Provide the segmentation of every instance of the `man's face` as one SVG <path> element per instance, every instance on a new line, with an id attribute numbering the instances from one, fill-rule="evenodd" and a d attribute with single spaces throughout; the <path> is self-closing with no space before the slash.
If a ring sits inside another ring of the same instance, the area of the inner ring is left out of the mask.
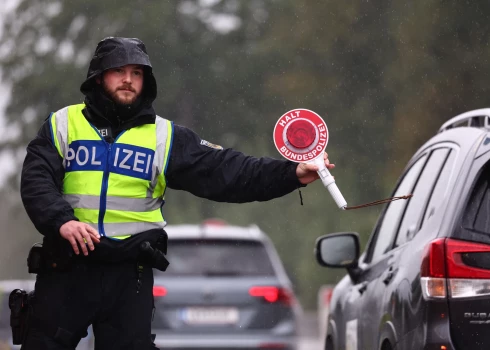
<path id="1" fill-rule="evenodd" d="M 128 65 L 106 70 L 103 74 L 102 80 L 97 78 L 97 83 L 101 83 L 107 95 L 115 102 L 119 104 L 126 105 L 133 103 L 141 93 L 143 88 L 143 67 L 139 65 Z"/>

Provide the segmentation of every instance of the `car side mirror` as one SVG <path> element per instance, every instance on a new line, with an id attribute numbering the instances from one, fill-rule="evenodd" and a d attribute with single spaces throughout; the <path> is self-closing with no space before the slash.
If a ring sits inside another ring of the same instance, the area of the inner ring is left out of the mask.
<path id="1" fill-rule="evenodd" d="M 316 240 L 315 253 L 318 263 L 323 266 L 338 268 L 356 268 L 358 265 L 358 261 L 360 254 L 360 246 L 358 234 L 353 232 L 345 232 L 343 233 L 335 233 L 322 236 Z"/>

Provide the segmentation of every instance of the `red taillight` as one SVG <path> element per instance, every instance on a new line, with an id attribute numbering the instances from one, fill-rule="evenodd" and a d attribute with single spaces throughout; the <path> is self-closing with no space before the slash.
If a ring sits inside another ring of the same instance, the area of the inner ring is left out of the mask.
<path id="1" fill-rule="evenodd" d="M 447 239 L 446 244 L 447 268 L 447 277 L 450 278 L 490 279 L 490 270 L 482 269 L 465 265 L 462 260 L 461 256 L 465 253 L 490 252 L 490 246 L 485 244 L 481 244 L 463 241 Z"/>
<path id="2" fill-rule="evenodd" d="M 154 286 L 153 289 L 153 296 L 156 297 L 162 297 L 166 295 L 167 293 L 167 291 L 165 287 L 159 286 Z"/>
<path id="3" fill-rule="evenodd" d="M 465 265 L 462 258 L 462 254 L 486 252 L 490 254 L 490 245 L 476 243 L 445 238 L 441 238 L 433 241 L 426 247 L 421 266 L 421 283 L 423 295 L 426 299 L 437 298 L 446 298 L 447 294 L 451 298 L 461 298 L 482 296 L 486 296 L 490 295 L 490 270 Z"/>
<path id="4" fill-rule="evenodd" d="M 424 298 L 427 299 L 435 299 L 446 298 L 447 294 L 445 257 L 445 238 L 433 240 L 425 249 L 421 267 L 421 286 Z"/>
<path id="5" fill-rule="evenodd" d="M 333 289 L 330 288 L 324 293 L 323 297 L 323 301 L 324 305 L 329 306 L 332 298 L 333 293 Z"/>
<path id="6" fill-rule="evenodd" d="M 281 302 L 287 305 L 292 305 L 294 301 L 294 297 L 292 293 L 286 289 L 273 286 L 257 286 L 249 288 L 249 294 L 254 297 L 262 297 L 266 301 L 272 303 Z"/>
<path id="7" fill-rule="evenodd" d="M 221 219 L 217 218 L 211 218 L 207 219 L 202 222 L 202 226 L 211 226 L 220 227 L 224 227 L 228 226 L 228 223 L 225 221 Z"/>
<path id="8" fill-rule="evenodd" d="M 249 291 L 249 294 L 254 297 L 262 297 L 267 301 L 273 303 L 277 301 L 279 297 L 279 288 L 275 287 L 269 287 L 261 286 L 259 287 L 251 287 Z"/>
<path id="9" fill-rule="evenodd" d="M 421 277 L 431 277 L 442 278 L 446 276 L 445 265 L 445 238 L 441 238 L 433 241 L 426 247 L 424 256 L 422 261 L 421 270 Z"/>

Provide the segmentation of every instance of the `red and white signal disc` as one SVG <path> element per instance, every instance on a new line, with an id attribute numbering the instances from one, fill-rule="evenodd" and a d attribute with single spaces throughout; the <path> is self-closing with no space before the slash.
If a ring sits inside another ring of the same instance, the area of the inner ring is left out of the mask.
<path id="1" fill-rule="evenodd" d="M 323 154 L 328 142 L 328 131 L 325 121 L 316 113 L 307 109 L 294 109 L 282 115 L 276 123 L 273 134 L 275 145 L 280 154 L 287 159 L 296 162 L 302 162 L 311 161 Z"/>

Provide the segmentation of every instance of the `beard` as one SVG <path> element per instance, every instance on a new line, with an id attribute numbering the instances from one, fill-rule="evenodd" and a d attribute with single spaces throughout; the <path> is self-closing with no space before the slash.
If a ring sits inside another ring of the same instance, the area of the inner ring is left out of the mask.
<path id="1" fill-rule="evenodd" d="M 124 98 L 120 98 L 117 92 L 123 89 L 129 90 L 134 93 L 135 93 L 135 89 L 130 86 L 123 86 L 111 91 L 104 82 L 104 81 L 101 82 L 102 88 L 103 90 L 107 97 L 108 97 L 117 105 L 126 106 L 130 106 L 135 103 L 138 99 L 140 97 L 141 93 L 137 94 L 134 94 L 130 99 Z"/>

